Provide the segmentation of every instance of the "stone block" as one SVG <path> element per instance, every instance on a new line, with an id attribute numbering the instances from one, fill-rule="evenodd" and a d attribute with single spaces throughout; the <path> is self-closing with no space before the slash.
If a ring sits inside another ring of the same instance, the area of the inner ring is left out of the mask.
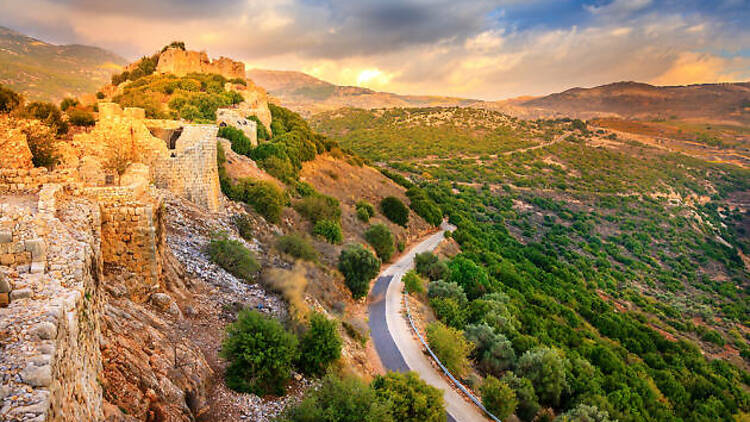
<path id="1" fill-rule="evenodd" d="M 51 340 L 57 337 L 57 327 L 53 324 L 49 322 L 42 322 L 30 328 L 29 332 L 31 335 L 36 337 L 42 340 Z"/>
<path id="2" fill-rule="evenodd" d="M 32 274 L 43 274 L 45 270 L 45 262 L 41 261 L 35 261 L 37 262 L 32 262 L 30 268 L 29 272 Z"/>
<path id="3" fill-rule="evenodd" d="M 7 293 L 0 293 L 0 307 L 4 307 L 8 305 L 10 301 L 9 294 Z"/>
<path id="4" fill-rule="evenodd" d="M 14 254 L 4 254 L 0 255 L 0 265 L 9 266 L 14 264 L 15 262 L 15 258 Z"/>
<path id="5" fill-rule="evenodd" d="M 44 240 L 40 238 L 25 240 L 25 250 L 31 253 L 31 258 L 32 262 L 40 261 L 45 259 L 46 255 L 46 246 Z"/>
<path id="6" fill-rule="evenodd" d="M 8 281 L 4 275 L 0 274 L 0 293 L 9 293 L 11 290 L 10 282 Z"/>
<path id="7" fill-rule="evenodd" d="M 31 289 L 25 288 L 23 289 L 18 289 L 14 290 L 10 293 L 10 297 L 11 301 L 19 300 L 20 299 L 29 298 L 31 297 L 33 293 Z"/>
<path id="8" fill-rule="evenodd" d="M 7 229 L 3 229 L 5 230 L 0 230 L 0 243 L 10 243 L 12 240 L 12 232 Z"/>
<path id="9" fill-rule="evenodd" d="M 21 372 L 21 377 L 24 382 L 35 387 L 46 387 L 50 385 L 52 381 L 52 370 L 50 365 L 37 366 L 30 362 Z"/>

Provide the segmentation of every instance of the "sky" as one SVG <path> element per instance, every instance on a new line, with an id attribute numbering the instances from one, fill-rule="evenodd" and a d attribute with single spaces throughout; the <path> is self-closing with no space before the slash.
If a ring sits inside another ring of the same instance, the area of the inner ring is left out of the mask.
<path id="1" fill-rule="evenodd" d="M 247 67 L 302 71 L 331 82 L 405 94 L 425 94 L 487 99 L 502 99 L 525 95 L 541 95 L 578 86 L 587 87 L 626 80 L 665 85 L 743 81 L 750 80 L 750 0 L 398 0 L 33 0 L 1 0 L 0 5 L 0 24 L 54 44 L 77 43 L 104 47 L 130 59 L 149 54 L 174 40 L 185 40 L 189 49 L 206 50 L 211 57 L 226 56 L 246 62 Z"/>

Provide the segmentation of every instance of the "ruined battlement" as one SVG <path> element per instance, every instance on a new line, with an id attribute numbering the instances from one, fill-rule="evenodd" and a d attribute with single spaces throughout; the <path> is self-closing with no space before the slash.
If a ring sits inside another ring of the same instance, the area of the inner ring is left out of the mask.
<path id="1" fill-rule="evenodd" d="M 205 52 L 189 51 L 173 48 L 171 48 L 161 53 L 156 70 L 159 73 L 169 73 L 179 76 L 184 76 L 190 73 L 211 73 L 221 75 L 228 79 L 241 78 L 245 78 L 245 64 L 225 57 L 213 60 L 210 60 Z"/>

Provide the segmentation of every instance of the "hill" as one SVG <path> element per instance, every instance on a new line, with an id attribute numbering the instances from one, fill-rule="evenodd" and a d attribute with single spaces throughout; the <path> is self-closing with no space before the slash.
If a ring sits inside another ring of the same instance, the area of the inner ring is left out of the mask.
<path id="1" fill-rule="evenodd" d="M 504 101 L 479 103 L 478 106 L 501 110 L 520 117 L 558 117 L 563 116 L 588 119 L 594 117 L 614 117 L 644 119 L 699 119 L 744 124 L 750 123 L 750 82 L 738 83 L 706 84 L 683 86 L 655 86 L 643 83 L 631 82 L 618 82 L 591 88 L 574 88 L 558 93 L 523 101 Z"/>
<path id="2" fill-rule="evenodd" d="M 379 108 L 444 106 L 468 105 L 476 101 L 461 98 L 434 96 L 402 95 L 392 93 L 375 91 L 367 88 L 352 86 L 341 86 L 330 83 L 301 72 L 254 69 L 247 72 L 248 77 L 269 91 L 282 105 L 307 116 L 321 112 L 333 110 L 344 107 L 353 107 L 366 109 Z"/>
<path id="3" fill-rule="evenodd" d="M 30 100 L 47 100 L 56 102 L 67 96 L 78 96 L 82 94 L 94 92 L 101 86 L 108 82 L 111 75 L 126 63 L 125 59 L 109 51 L 96 47 L 80 45 L 54 45 L 22 34 L 0 25 L 0 82 L 21 93 Z"/>

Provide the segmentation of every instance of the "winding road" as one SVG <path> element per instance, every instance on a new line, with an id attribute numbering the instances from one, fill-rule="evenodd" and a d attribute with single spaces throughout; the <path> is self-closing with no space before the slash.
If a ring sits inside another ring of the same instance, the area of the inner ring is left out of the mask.
<path id="1" fill-rule="evenodd" d="M 454 229 L 448 223 L 442 223 L 441 230 L 422 241 L 406 253 L 396 262 L 381 272 L 370 294 L 369 301 L 369 324 L 374 345 L 384 367 L 388 370 L 400 372 L 415 371 L 427 383 L 443 391 L 449 421 L 470 422 L 484 422 L 488 421 L 477 407 L 469 402 L 459 393 L 454 390 L 438 370 L 433 367 L 429 357 L 424 353 L 421 344 L 415 337 L 405 316 L 402 305 L 403 275 L 414 266 L 414 258 L 417 253 L 434 250 L 444 238 L 444 231 Z"/>

